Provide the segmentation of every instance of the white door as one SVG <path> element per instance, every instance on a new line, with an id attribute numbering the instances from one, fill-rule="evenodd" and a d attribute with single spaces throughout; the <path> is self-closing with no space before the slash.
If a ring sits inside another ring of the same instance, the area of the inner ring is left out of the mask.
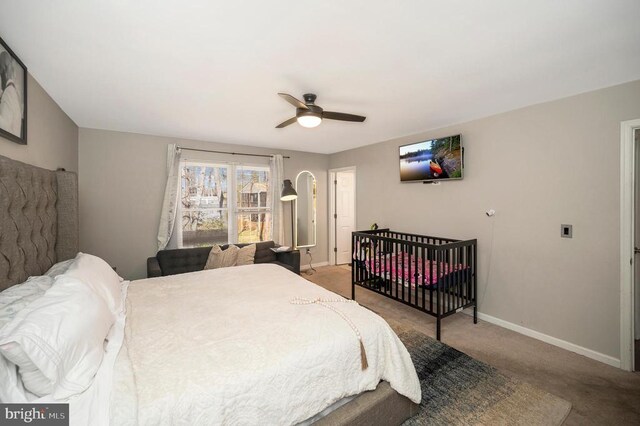
<path id="1" fill-rule="evenodd" d="M 351 235 L 355 228 L 355 171 L 338 171 L 336 175 L 335 185 L 336 203 L 336 264 L 342 264 L 351 263 Z"/>

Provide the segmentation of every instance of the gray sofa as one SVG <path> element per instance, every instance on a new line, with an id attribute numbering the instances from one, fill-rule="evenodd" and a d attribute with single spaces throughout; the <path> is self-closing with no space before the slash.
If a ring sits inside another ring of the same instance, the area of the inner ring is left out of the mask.
<path id="1" fill-rule="evenodd" d="M 190 248 L 163 250 L 159 251 L 156 256 L 148 258 L 147 263 L 147 274 L 148 278 L 172 275 L 203 270 L 209 255 L 211 247 L 198 247 L 196 248 Z M 275 245 L 274 241 L 257 242 L 254 263 L 273 263 L 281 266 L 297 274 L 300 274 L 300 254 L 298 250 L 277 253 L 271 250 Z M 249 244 L 235 244 L 239 247 L 243 247 Z M 222 250 L 226 249 L 229 245 L 222 245 Z"/>

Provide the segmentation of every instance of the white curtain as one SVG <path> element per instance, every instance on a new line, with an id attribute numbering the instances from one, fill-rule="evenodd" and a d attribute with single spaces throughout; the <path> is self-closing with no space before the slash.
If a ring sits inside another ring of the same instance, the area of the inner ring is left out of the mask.
<path id="1" fill-rule="evenodd" d="M 158 233 L 158 250 L 165 249 L 172 235 L 177 214 L 179 197 L 179 182 L 180 172 L 179 168 L 180 164 L 181 152 L 175 144 L 169 144 L 167 154 L 167 179 L 164 196 Z"/>
<path id="2" fill-rule="evenodd" d="M 270 204 L 272 215 L 272 226 L 273 240 L 278 244 L 284 244 L 284 233 L 283 208 L 280 198 L 283 180 L 283 155 L 273 155 L 270 161 L 270 171 L 271 179 L 270 192 L 271 190 Z"/>

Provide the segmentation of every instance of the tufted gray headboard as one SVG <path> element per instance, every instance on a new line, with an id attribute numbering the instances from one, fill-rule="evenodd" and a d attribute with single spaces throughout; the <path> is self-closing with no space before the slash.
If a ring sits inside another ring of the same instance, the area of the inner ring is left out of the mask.
<path id="1" fill-rule="evenodd" d="M 47 170 L 0 156 L 0 291 L 26 280 L 29 276 L 41 275 L 49 269 L 54 263 L 74 257 L 78 250 L 78 200 L 77 175 L 72 172 Z"/>

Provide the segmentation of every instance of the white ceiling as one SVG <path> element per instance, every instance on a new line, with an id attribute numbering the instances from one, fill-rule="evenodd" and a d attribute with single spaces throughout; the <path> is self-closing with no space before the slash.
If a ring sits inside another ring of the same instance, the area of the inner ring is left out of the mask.
<path id="1" fill-rule="evenodd" d="M 232 143 L 330 153 L 414 133 L 640 78 L 640 0 L 453 0 L 351 1 L 319 0 L 230 0 L 224 1 L 180 0 L 59 0 L 55 1 L 3 0 L 0 4 L 0 35 L 29 67 L 30 72 L 79 126 Z M 282 90 L 299 98 L 307 91 L 318 94 L 317 104 L 328 110 L 367 115 L 366 123 L 326 122 L 314 129 L 305 129 L 296 124 L 282 130 L 273 126 L 294 115 L 294 108 L 275 95 Z"/>

